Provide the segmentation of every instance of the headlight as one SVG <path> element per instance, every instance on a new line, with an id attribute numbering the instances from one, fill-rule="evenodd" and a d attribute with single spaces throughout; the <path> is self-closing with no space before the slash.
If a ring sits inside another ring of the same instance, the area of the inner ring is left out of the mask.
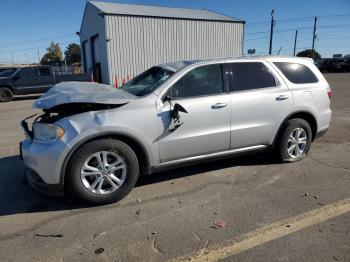
<path id="1" fill-rule="evenodd" d="M 56 125 L 52 124 L 35 123 L 33 126 L 33 131 L 34 139 L 44 141 L 49 141 L 59 139 L 64 135 L 64 129 Z"/>

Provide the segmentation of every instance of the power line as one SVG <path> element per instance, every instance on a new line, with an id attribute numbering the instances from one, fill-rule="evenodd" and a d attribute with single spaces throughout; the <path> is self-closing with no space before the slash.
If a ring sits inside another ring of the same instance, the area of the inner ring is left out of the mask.
<path id="1" fill-rule="evenodd" d="M 51 40 L 57 38 L 55 39 L 60 38 L 62 38 L 70 36 L 75 35 L 74 33 L 70 33 L 70 34 L 61 35 L 50 37 L 38 39 L 25 41 L 18 42 L 4 43 L 0 44 L 0 46 L 11 45 L 11 46 L 14 45 L 18 45 L 37 42 L 48 40 Z"/>
<path id="2" fill-rule="evenodd" d="M 253 38 L 245 39 L 245 41 L 249 41 L 253 40 L 264 39 L 268 37 L 268 35 L 265 36 Z"/>
<path id="3" fill-rule="evenodd" d="M 287 22 L 294 21 L 298 21 L 312 19 L 315 17 L 313 16 L 307 16 L 305 17 L 298 17 L 282 19 L 275 19 L 276 23 Z M 318 18 L 337 18 L 342 17 L 347 18 L 345 17 L 350 17 L 350 14 L 336 14 L 334 15 L 319 15 Z M 263 21 L 255 22 L 251 23 L 247 23 L 247 26 L 253 26 L 263 24 L 268 24 L 271 22 L 268 20 Z"/>
<path id="4" fill-rule="evenodd" d="M 47 48 L 48 46 L 46 45 L 44 46 L 39 46 L 27 48 L 20 49 L 8 50 L 4 51 L 0 51 L 0 53 L 7 53 L 14 52 L 25 51 L 39 49 L 43 48 Z M 58 42 L 58 44 L 66 44 L 76 42 L 76 40 L 70 40 L 68 41 L 62 42 Z"/>

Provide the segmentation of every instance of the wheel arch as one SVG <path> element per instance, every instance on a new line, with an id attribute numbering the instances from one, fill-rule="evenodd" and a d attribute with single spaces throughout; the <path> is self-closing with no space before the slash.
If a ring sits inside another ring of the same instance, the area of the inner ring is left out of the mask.
<path id="1" fill-rule="evenodd" d="M 120 132 L 104 132 L 95 135 L 89 136 L 83 139 L 74 145 L 70 150 L 66 156 L 64 160 L 61 168 L 60 177 L 60 184 L 64 185 L 66 173 L 69 167 L 71 158 L 76 151 L 82 146 L 87 143 L 95 140 L 108 138 L 120 140 L 130 146 L 135 153 L 138 159 L 140 166 L 140 175 L 145 175 L 149 173 L 150 167 L 150 159 L 149 154 L 144 144 L 140 140 L 129 134 L 124 133 Z"/>
<path id="2" fill-rule="evenodd" d="M 13 86 L 6 84 L 2 84 L 1 83 L 0 88 L 8 88 L 10 90 L 12 90 L 10 91 L 14 94 L 13 95 L 15 94 L 15 90 L 14 90 Z"/>
<path id="3" fill-rule="evenodd" d="M 312 142 L 315 138 L 317 133 L 317 120 L 313 113 L 312 113 L 308 111 L 305 110 L 301 111 L 297 111 L 290 114 L 285 118 L 279 127 L 279 128 L 274 139 L 272 147 L 274 147 L 280 136 L 286 122 L 291 119 L 298 118 L 302 119 L 308 122 L 311 128 L 312 134 Z"/>

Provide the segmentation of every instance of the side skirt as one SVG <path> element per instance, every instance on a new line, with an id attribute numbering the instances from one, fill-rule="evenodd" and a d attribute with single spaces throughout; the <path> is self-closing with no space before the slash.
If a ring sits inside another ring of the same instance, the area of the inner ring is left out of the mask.
<path id="1" fill-rule="evenodd" d="M 190 157 L 182 159 L 168 161 L 161 163 L 156 166 L 152 167 L 150 173 L 154 173 L 173 168 L 187 166 L 196 163 L 198 163 L 210 160 L 214 161 L 215 160 L 232 157 L 232 156 L 236 155 L 240 155 L 252 152 L 260 151 L 264 151 L 270 149 L 270 146 L 266 145 L 256 145 L 254 146 L 253 146 L 225 151 L 202 155 Z"/>

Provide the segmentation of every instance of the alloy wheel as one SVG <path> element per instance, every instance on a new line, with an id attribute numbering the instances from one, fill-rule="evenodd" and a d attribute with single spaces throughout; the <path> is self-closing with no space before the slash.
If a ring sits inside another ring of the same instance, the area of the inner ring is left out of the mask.
<path id="1" fill-rule="evenodd" d="M 127 168 L 123 158 L 115 152 L 107 151 L 100 151 L 89 156 L 84 163 L 81 169 L 81 180 L 86 189 L 93 193 L 98 194 L 109 194 L 117 190 L 122 186 L 125 181 L 127 173 Z"/>
<path id="2" fill-rule="evenodd" d="M 293 129 L 290 135 L 288 140 L 287 151 L 288 155 L 292 158 L 296 158 L 301 156 L 304 152 L 307 144 L 307 133 L 303 128 L 299 127 Z"/>

